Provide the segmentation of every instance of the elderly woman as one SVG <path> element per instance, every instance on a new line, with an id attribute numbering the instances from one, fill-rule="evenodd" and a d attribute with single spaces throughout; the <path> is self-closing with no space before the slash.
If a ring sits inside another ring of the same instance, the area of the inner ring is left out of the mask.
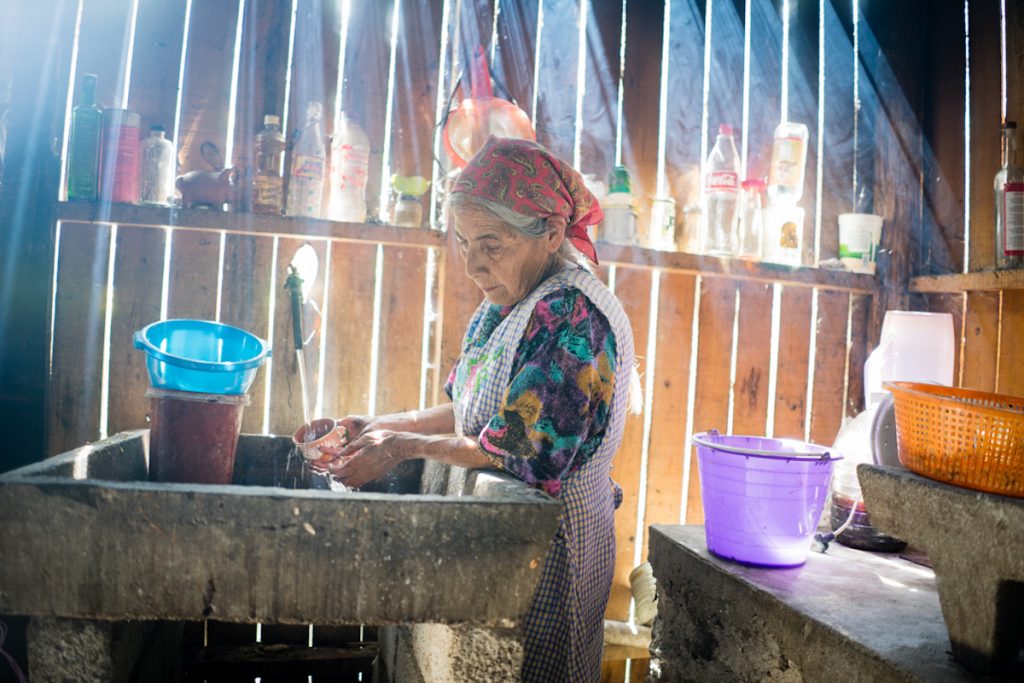
<path id="1" fill-rule="evenodd" d="M 598 260 L 585 228 L 601 221 L 602 211 L 576 171 L 535 142 L 491 138 L 462 171 L 449 199 L 456 235 L 467 273 L 485 297 L 467 328 L 461 355 L 445 386 L 452 402 L 429 410 L 376 417 L 350 416 L 342 419 L 353 438 L 331 470 L 346 483 L 357 486 L 381 476 L 406 458 L 425 458 L 470 468 L 492 467 L 505 471 L 563 501 L 560 526 L 543 567 L 540 582 L 524 624 L 524 663 L 522 675 L 524 681 L 598 681 L 603 643 L 603 618 L 614 570 L 615 543 L 612 513 L 621 500 L 621 491 L 610 479 L 611 461 L 622 439 L 623 426 L 635 375 L 633 341 L 629 323 L 618 300 L 581 262 Z"/>

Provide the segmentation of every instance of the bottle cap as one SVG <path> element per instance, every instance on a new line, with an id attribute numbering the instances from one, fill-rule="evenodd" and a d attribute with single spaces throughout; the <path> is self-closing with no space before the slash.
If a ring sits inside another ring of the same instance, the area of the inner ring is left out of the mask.
<path id="1" fill-rule="evenodd" d="M 628 169 L 624 166 L 619 165 L 614 167 L 609 177 L 609 193 L 631 193 L 631 181 Z"/>
<path id="2" fill-rule="evenodd" d="M 268 114 L 264 116 L 264 125 L 280 125 L 280 116 L 272 114 Z"/>
<path id="3" fill-rule="evenodd" d="M 733 136 L 733 129 L 731 125 L 727 124 L 720 124 L 718 131 L 718 135 L 723 136 Z"/>
<path id="4" fill-rule="evenodd" d="M 160 124 L 154 124 L 150 126 L 150 132 L 160 132 L 162 133 L 166 131 L 165 127 Z"/>
<path id="5" fill-rule="evenodd" d="M 1015 121 L 1004 121 L 1003 126 L 1003 128 L 1014 129 L 1016 129 L 1017 125 Z"/>
<path id="6" fill-rule="evenodd" d="M 766 187 L 766 180 L 759 178 L 752 178 L 750 179 L 745 179 L 741 185 L 743 189 L 751 189 L 764 190 Z"/>

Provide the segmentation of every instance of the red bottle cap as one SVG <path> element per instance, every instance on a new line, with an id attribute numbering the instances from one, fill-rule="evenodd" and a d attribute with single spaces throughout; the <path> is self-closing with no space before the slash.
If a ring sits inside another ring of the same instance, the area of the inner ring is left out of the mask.
<path id="1" fill-rule="evenodd" d="M 727 124 L 720 124 L 718 131 L 718 135 L 723 136 L 733 136 L 733 129 L 731 125 Z"/>

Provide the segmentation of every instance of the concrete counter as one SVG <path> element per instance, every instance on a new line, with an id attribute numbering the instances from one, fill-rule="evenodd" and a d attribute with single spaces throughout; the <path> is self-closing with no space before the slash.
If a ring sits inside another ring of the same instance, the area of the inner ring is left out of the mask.
<path id="1" fill-rule="evenodd" d="M 934 573 L 928 568 L 890 555 L 858 551 L 833 543 L 825 554 L 811 552 L 807 564 L 793 569 L 752 568 L 720 559 L 708 553 L 702 526 L 652 526 L 650 537 L 650 559 L 659 588 L 659 613 L 654 628 L 652 679 L 658 681 L 690 681 L 875 683 L 886 682 L 945 683 L 999 680 L 974 676 L 951 659 L 949 641 L 938 598 Z"/>
<path id="2" fill-rule="evenodd" d="M 0 476 L 0 614 L 28 616 L 54 634 L 72 621 L 86 623 L 106 655 L 135 636 L 110 624 L 200 621 L 206 618 L 237 623 L 342 625 L 363 624 L 451 623 L 512 629 L 527 610 L 560 513 L 560 503 L 516 480 L 489 473 L 461 473 L 440 494 L 420 494 L 420 470 L 400 474 L 386 489 L 404 492 L 347 492 L 301 489 L 285 475 L 292 445 L 289 438 L 244 435 L 240 438 L 232 485 L 165 484 L 147 481 L 147 431 L 126 433 Z M 47 642 L 47 633 L 29 627 L 30 661 L 35 644 Z M 55 653 L 69 648 L 66 635 L 53 638 Z M 98 674 L 77 680 L 113 680 Z"/>

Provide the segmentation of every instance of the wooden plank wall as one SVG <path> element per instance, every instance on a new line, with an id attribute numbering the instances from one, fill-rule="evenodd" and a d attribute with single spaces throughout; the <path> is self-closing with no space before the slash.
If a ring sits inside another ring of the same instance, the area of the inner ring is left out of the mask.
<path id="1" fill-rule="evenodd" d="M 577 1 L 353 2 L 347 16 L 331 1 L 292 0 L 192 1 L 187 22 L 183 3 L 140 3 L 134 30 L 124 3 L 85 3 L 76 75 L 97 72 L 104 106 L 126 100 L 149 123 L 179 124 L 177 142 L 183 170 L 200 166 L 198 144 L 211 139 L 242 166 L 251 161 L 249 145 L 264 113 L 287 114 L 289 130 L 300 126 L 309 99 L 323 100 L 328 135 L 336 106 L 364 125 L 371 140 L 369 213 L 387 220 L 382 190 L 390 172 L 427 175 L 442 189 L 448 169 L 433 156 L 438 99 L 447 97 L 472 45 L 484 45 L 492 56 L 492 70 L 537 124 L 538 138 L 600 180 L 619 162 L 632 171 L 642 234 L 646 235 L 652 198 L 663 193 L 675 199 L 678 219 L 691 231 L 698 224 L 701 164 L 720 122 L 735 125 L 751 176 L 765 174 L 772 132 L 784 108 L 812 130 L 805 192 L 805 262 L 810 265 L 837 255 L 837 215 L 857 207 L 886 213 L 887 245 L 909 245 L 899 256 L 900 275 L 989 265 L 992 244 L 972 234 L 969 253 L 963 255 L 964 204 L 969 191 L 971 226 L 991 223 L 990 178 L 997 164 L 1000 98 L 998 12 L 994 3 L 970 2 L 970 99 L 948 74 L 963 74 L 964 54 L 940 45 L 964 39 L 962 4 L 911 2 L 931 23 L 914 48 L 939 57 L 916 66 L 886 61 L 885 13 L 855 14 L 852 0 Z M 335 415 L 415 408 L 434 401 L 458 351 L 464 323 L 479 300 L 453 248 L 219 231 L 66 223 L 61 225 L 54 316 L 50 452 L 59 452 L 116 431 L 146 424 L 145 372 L 129 333 L 162 316 L 217 317 L 271 339 L 276 353 L 255 384 L 244 421 L 246 431 L 288 433 L 302 419 L 283 282 L 294 251 L 309 242 L 319 257 L 320 273 L 311 295 L 321 306 L 320 326 L 305 355 L 316 413 Z M 617 516 L 617 571 L 607 617 L 629 619 L 628 572 L 646 557 L 646 528 L 653 523 L 700 523 L 703 519 L 696 459 L 688 440 L 707 428 L 832 442 L 843 419 L 861 409 L 861 367 L 877 331 L 871 295 L 838 286 L 752 281 L 617 261 L 603 271 L 631 316 L 647 401 L 645 415 L 631 418 L 613 474 L 624 487 L 625 501 Z M 1024 314 L 1018 294 L 980 293 L 928 298 L 922 306 L 955 312 L 963 346 L 957 373 L 962 385 L 1024 392 L 1020 370 L 1004 353 Z M 1010 10 L 1008 116 L 1020 116 L 1021 12 Z M 963 163 L 963 107 L 970 106 L 972 166 L 981 176 L 967 187 Z M 135 30 L 134 59 L 127 67 L 111 47 Z M 926 74 L 930 85 L 923 108 L 915 85 Z M 625 670 L 609 665 L 605 680 L 624 680 Z M 856 26 L 861 54 L 853 52 Z M 228 106 L 236 84 L 235 112 Z M 628 675 L 643 676 L 640 663 Z"/>
<path id="2" fill-rule="evenodd" d="M 931 74 L 928 81 L 925 127 L 926 159 L 925 208 L 933 215 L 935 230 L 924 234 L 932 240 L 932 247 L 924 255 L 923 272 L 934 273 L 984 270 L 992 267 L 994 260 L 994 209 L 991 182 L 1000 165 L 999 122 L 1004 119 L 1020 122 L 1024 116 L 1024 85 L 1020 75 L 1024 60 L 1024 12 L 1018 3 L 1006 2 L 1005 47 L 1001 44 L 1002 29 L 999 3 L 971 2 L 965 19 L 962 6 L 941 4 L 930 26 Z M 1023 330 L 1024 291 L 1010 290 L 925 295 L 923 305 L 930 310 L 952 313 L 959 344 L 956 371 L 957 383 L 963 387 L 1019 395 L 1024 394 L 1024 378 L 1017 351 Z M 965 71 L 965 54 L 970 68 L 969 91 L 965 79 L 938 76 Z M 1001 49 L 1006 52 L 1006 70 L 1001 69 Z M 970 127 L 965 132 L 964 113 L 969 111 Z M 970 148 L 968 174 L 963 149 Z M 1002 100 L 1002 88 L 1006 90 L 1005 109 Z M 970 239 L 965 241 L 965 228 L 969 229 Z"/>

